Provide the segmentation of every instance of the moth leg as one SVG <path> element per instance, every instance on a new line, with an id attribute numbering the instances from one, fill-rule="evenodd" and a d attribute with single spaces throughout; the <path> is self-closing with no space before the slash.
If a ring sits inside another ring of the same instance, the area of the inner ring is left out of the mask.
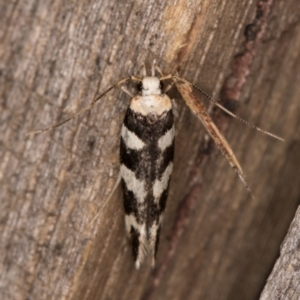
<path id="1" fill-rule="evenodd" d="M 123 86 L 122 85 L 121 90 L 127 94 L 132 98 L 135 96 L 125 87 Z"/>
<path id="2" fill-rule="evenodd" d="M 170 100 L 172 101 L 172 109 L 173 113 L 176 118 L 178 117 L 178 106 L 175 100 L 175 99 Z"/>
<path id="3" fill-rule="evenodd" d="M 105 201 L 105 202 L 104 206 L 109 201 L 117 189 L 121 181 L 121 174 L 120 171 L 117 179 L 117 180 L 110 193 Z M 95 220 L 99 217 L 100 212 L 100 210 L 92 220 L 89 225 L 89 227 L 93 224 Z"/>
<path id="4" fill-rule="evenodd" d="M 171 82 L 171 83 L 167 85 L 168 86 L 164 89 L 163 93 L 167 93 L 173 86 L 174 85 L 174 81 Z"/>

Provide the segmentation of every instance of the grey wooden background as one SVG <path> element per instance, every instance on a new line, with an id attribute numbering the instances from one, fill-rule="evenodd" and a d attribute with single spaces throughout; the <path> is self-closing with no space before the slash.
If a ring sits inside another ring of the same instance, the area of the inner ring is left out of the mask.
<path id="1" fill-rule="evenodd" d="M 296 211 L 300 198 L 299 102 L 300 88 L 300 5 L 298 0 L 259 1 L 239 0 L 118 1 L 97 0 L 83 1 L 42 0 L 2 1 L 0 5 L 0 269 L 0 299 L 258 299 L 280 251 L 280 247 Z M 138 272 L 134 267 L 125 235 L 121 190 L 117 191 L 111 201 L 105 201 L 118 176 L 118 153 L 120 128 L 130 98 L 117 88 L 104 98 L 90 111 L 59 128 L 33 137 L 25 133 L 62 120 L 86 105 L 99 93 L 120 79 L 139 72 L 142 62 L 150 63 L 155 58 L 166 74 L 178 70 L 179 74 L 217 98 L 221 95 L 224 104 L 233 108 L 242 117 L 286 139 L 284 144 L 250 129 L 212 108 L 202 96 L 215 121 L 233 148 L 243 168 L 256 199 L 252 199 L 226 161 L 213 145 L 199 122 L 191 113 L 175 90 L 169 93 L 178 103 L 175 165 L 155 270 L 151 270 L 148 260 Z M 279 299 L 287 287 L 283 285 L 276 297 L 267 299 Z M 92 220 L 99 211 L 99 217 L 91 224 Z"/>

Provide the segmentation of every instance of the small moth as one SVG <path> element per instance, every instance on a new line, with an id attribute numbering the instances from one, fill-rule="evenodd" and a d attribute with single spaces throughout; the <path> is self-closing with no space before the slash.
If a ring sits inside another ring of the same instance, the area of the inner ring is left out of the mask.
<path id="1" fill-rule="evenodd" d="M 174 84 L 190 109 L 200 120 L 224 156 L 240 178 L 247 190 L 253 195 L 246 181 L 243 171 L 230 146 L 215 125 L 201 102 L 193 92 L 193 88 L 197 89 L 213 103 L 230 115 L 257 130 L 283 141 L 283 139 L 260 128 L 240 118 L 222 106 L 198 87 L 175 75 L 164 75 L 154 61 L 151 71 L 151 76 L 147 76 L 145 65 L 142 77 L 131 76 L 117 82 L 96 98 L 87 106 L 74 115 L 61 122 L 49 127 L 28 134 L 35 134 L 56 128 L 86 111 L 91 109 L 95 103 L 110 91 L 130 80 L 137 83 L 138 94 L 134 96 L 123 87 L 121 89 L 132 97 L 130 104 L 127 110 L 121 131 L 120 154 L 120 172 L 119 177 L 109 197 L 110 197 L 121 181 L 123 192 L 126 230 L 131 242 L 132 252 L 137 270 L 149 253 L 152 259 L 152 266 L 154 266 L 159 239 L 159 235 L 166 203 L 171 175 L 173 167 L 174 145 L 175 132 L 172 100 L 165 94 Z M 163 83 L 166 79 L 172 82 L 163 90 Z M 155 74 L 155 69 L 161 75 L 159 79 Z"/>
<path id="2" fill-rule="evenodd" d="M 123 123 L 121 134 L 120 159 L 121 165 L 120 172 L 123 191 L 126 228 L 132 243 L 132 251 L 137 269 L 140 265 L 147 253 L 151 254 L 153 267 L 155 262 L 155 257 L 158 245 L 160 229 L 167 198 L 170 179 L 173 167 L 174 145 L 175 132 L 172 105 L 172 101 L 166 94 L 162 93 L 162 82 L 156 77 L 153 70 L 152 76 L 148 77 L 144 75 L 139 85 L 140 93 L 132 98 Z"/>

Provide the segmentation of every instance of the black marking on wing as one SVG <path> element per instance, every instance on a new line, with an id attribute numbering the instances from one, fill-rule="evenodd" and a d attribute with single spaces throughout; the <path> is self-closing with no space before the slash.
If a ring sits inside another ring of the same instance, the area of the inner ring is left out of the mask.
<path id="1" fill-rule="evenodd" d="M 128 148 L 122 137 L 121 136 L 120 149 L 120 163 L 125 165 L 128 169 L 134 172 L 138 169 L 141 162 L 142 157 L 140 151 L 133 149 Z"/>
<path id="2" fill-rule="evenodd" d="M 128 130 L 132 132 L 146 144 L 141 150 L 130 149 L 126 146 L 126 142 L 121 137 L 120 154 L 120 158 L 121 164 L 125 165 L 130 170 L 134 172 L 136 179 L 140 180 L 145 184 L 146 198 L 139 201 L 135 196 L 135 191 L 129 191 L 123 178 L 122 183 L 124 198 L 124 209 L 126 215 L 130 215 L 135 218 L 138 224 L 145 224 L 147 237 L 149 244 L 151 239 L 155 238 L 155 245 L 152 244 L 155 249 L 150 249 L 154 256 L 156 254 L 159 241 L 160 223 L 160 217 L 165 210 L 168 193 L 169 181 L 166 188 L 162 193 L 158 202 L 153 195 L 153 185 L 156 180 L 161 180 L 162 176 L 166 169 L 173 160 L 174 152 L 174 142 L 163 151 L 159 148 L 158 143 L 159 139 L 173 127 L 174 123 L 172 110 L 167 111 L 154 122 L 153 116 L 148 118 L 136 113 L 129 108 L 125 116 L 124 125 Z M 141 237 L 137 229 L 131 226 L 130 235 L 134 260 L 138 258 L 141 245 L 140 241 Z M 153 224 L 159 225 L 157 232 L 152 235 L 150 229 Z"/>
<path id="3" fill-rule="evenodd" d="M 164 190 L 159 200 L 160 213 L 162 214 L 164 211 L 166 206 L 167 196 L 168 198 L 169 183 L 165 191 Z"/>
<path id="4" fill-rule="evenodd" d="M 159 226 L 159 229 L 158 227 L 156 238 L 155 245 L 154 258 L 156 258 L 156 256 L 158 248 L 160 237 L 161 226 Z"/>
<path id="5" fill-rule="evenodd" d="M 162 157 L 161 164 L 158 171 L 158 178 L 161 178 L 162 175 L 171 162 L 173 162 L 174 154 L 174 139 L 172 143 L 169 147 L 166 148 L 162 154 Z"/>
<path id="6" fill-rule="evenodd" d="M 138 254 L 140 243 L 139 239 L 140 235 L 140 233 L 132 226 L 131 225 L 130 237 L 131 235 L 132 251 L 133 257 L 136 262 L 138 255 Z"/>
<path id="7" fill-rule="evenodd" d="M 132 214 L 136 217 L 137 221 L 139 220 L 138 207 L 137 199 L 135 197 L 133 192 L 127 189 L 127 187 L 124 180 L 122 178 L 121 182 L 123 190 L 123 194 L 124 200 L 123 205 L 124 203 L 124 208 L 125 214 L 129 215 Z"/>
<path id="8" fill-rule="evenodd" d="M 153 124 L 149 124 L 148 117 L 135 112 L 129 108 L 128 109 L 125 117 L 124 124 L 128 130 L 136 134 L 143 142 L 147 144 L 151 144 L 156 141 L 165 134 L 168 130 L 172 128 L 174 122 L 173 118 L 173 114 L 172 110 L 165 112 L 158 120 L 158 121 Z"/>

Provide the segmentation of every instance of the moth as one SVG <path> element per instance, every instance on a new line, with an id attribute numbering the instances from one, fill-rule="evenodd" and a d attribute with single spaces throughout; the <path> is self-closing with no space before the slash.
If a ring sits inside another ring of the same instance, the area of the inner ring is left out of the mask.
<path id="1" fill-rule="evenodd" d="M 65 120 L 52 126 L 29 133 L 34 134 L 53 129 L 89 110 L 105 95 L 114 88 L 121 86 L 122 90 L 131 96 L 131 100 L 125 116 L 121 131 L 120 152 L 120 174 L 110 196 L 121 182 L 123 192 L 126 230 L 131 243 L 132 253 L 137 270 L 147 255 L 151 255 L 152 261 L 154 267 L 159 240 L 159 236 L 166 204 L 173 165 L 175 130 L 174 125 L 173 102 L 166 93 L 174 84 L 189 108 L 200 120 L 217 146 L 239 177 L 250 194 L 254 197 L 247 183 L 242 169 L 231 148 L 214 123 L 202 103 L 196 96 L 193 89 L 197 89 L 214 104 L 230 115 L 255 129 L 282 141 L 283 139 L 256 126 L 242 119 L 226 109 L 201 89 L 176 75 L 163 75 L 161 70 L 154 62 L 151 71 L 151 76 L 147 76 L 144 64 L 142 77 L 130 76 L 117 82 L 92 101 L 89 105 Z M 137 94 L 133 95 L 121 85 L 129 81 L 137 82 Z M 164 90 L 163 82 L 167 80 L 171 82 Z M 159 73 L 160 77 L 156 77 L 155 70 Z"/>

